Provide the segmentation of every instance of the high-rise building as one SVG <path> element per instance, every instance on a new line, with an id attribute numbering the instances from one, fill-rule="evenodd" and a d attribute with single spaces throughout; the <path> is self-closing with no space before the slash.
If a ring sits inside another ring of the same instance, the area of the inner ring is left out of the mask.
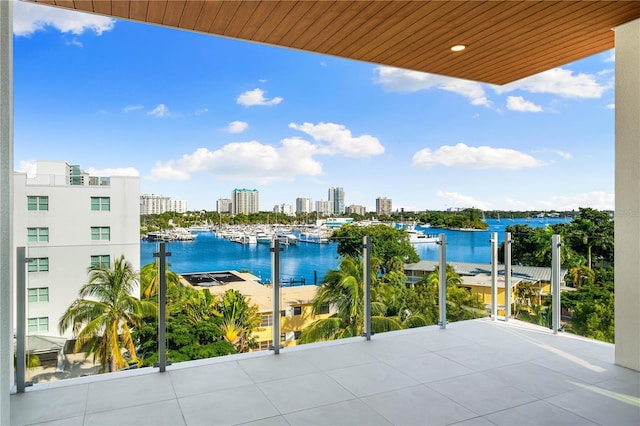
<path id="1" fill-rule="evenodd" d="M 299 197 L 297 198 L 296 199 L 296 211 L 295 209 L 296 214 L 305 213 L 311 213 L 313 210 L 313 203 L 311 198 L 305 198 Z"/>
<path id="2" fill-rule="evenodd" d="M 188 209 L 187 208 L 187 201 L 185 200 L 180 200 L 170 199 L 169 204 L 169 211 L 180 213 L 186 213 Z"/>
<path id="3" fill-rule="evenodd" d="M 384 197 L 379 197 L 377 198 L 376 199 L 376 214 L 379 215 L 391 215 L 392 211 L 392 200 L 388 198 Z"/>
<path id="4" fill-rule="evenodd" d="M 78 296 L 79 288 L 88 281 L 87 268 L 93 265 L 112 266 L 115 259 L 123 255 L 136 271 L 140 269 L 139 199 L 139 177 L 93 177 L 81 170 L 78 166 L 58 161 L 37 161 L 35 176 L 29 177 L 23 173 L 14 173 L 14 207 L 13 235 L 14 253 L 16 247 L 26 247 L 27 267 L 28 333 L 34 335 L 59 336 L 58 323 L 61 316 Z M 65 337 L 71 337 L 70 329 Z"/>
<path id="5" fill-rule="evenodd" d="M 231 196 L 232 204 L 232 215 L 243 214 L 259 213 L 259 193 L 257 189 L 247 189 L 244 188 L 240 189 L 234 189 Z"/>
<path id="6" fill-rule="evenodd" d="M 216 205 L 216 211 L 220 214 L 232 214 L 232 199 L 221 198 L 217 200 Z"/>
<path id="7" fill-rule="evenodd" d="M 363 216 L 366 215 L 366 210 L 365 206 L 352 204 L 346 208 L 346 213 L 349 214 L 355 214 Z"/>
<path id="8" fill-rule="evenodd" d="M 315 211 L 320 215 L 326 216 L 331 214 L 329 203 L 329 201 L 321 200 L 319 200 L 315 202 Z"/>
<path id="9" fill-rule="evenodd" d="M 330 187 L 328 193 L 328 197 L 330 212 L 330 214 L 339 215 L 345 213 L 345 208 L 344 191 L 342 187 Z"/>
<path id="10" fill-rule="evenodd" d="M 163 195 L 149 194 L 140 194 L 140 215 L 157 214 L 161 214 L 169 211 L 181 213 L 185 213 L 187 210 L 187 200 L 175 200 Z"/>
<path id="11" fill-rule="evenodd" d="M 292 205 L 286 204 L 280 204 L 274 206 L 273 210 L 275 213 L 279 213 L 283 214 L 287 216 L 294 216 L 294 209 Z"/>

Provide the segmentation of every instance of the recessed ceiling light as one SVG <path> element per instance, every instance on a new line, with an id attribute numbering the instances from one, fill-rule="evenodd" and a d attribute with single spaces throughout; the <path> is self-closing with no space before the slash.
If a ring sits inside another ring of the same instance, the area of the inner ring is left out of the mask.
<path id="1" fill-rule="evenodd" d="M 460 44 L 459 45 L 455 45 L 450 48 L 452 52 L 453 51 L 456 52 L 464 50 L 468 46 Z"/>

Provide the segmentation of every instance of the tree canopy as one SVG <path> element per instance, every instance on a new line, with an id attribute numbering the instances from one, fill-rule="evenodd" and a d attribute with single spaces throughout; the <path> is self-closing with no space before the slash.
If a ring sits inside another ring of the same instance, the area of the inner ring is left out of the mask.
<path id="1" fill-rule="evenodd" d="M 409 241 L 406 231 L 402 229 L 398 229 L 382 224 L 366 226 L 362 227 L 357 225 L 347 224 L 335 231 L 330 238 L 331 241 L 338 243 L 337 251 L 340 256 L 358 258 L 362 255 L 362 245 L 364 236 L 371 236 L 372 242 L 372 256 L 377 257 L 381 262 L 380 266 L 385 273 L 389 265 L 395 263 L 399 260 L 404 263 L 414 263 L 419 261 L 419 257 L 415 249 Z"/>
<path id="2" fill-rule="evenodd" d="M 76 338 L 75 351 L 86 348 L 87 353 L 100 360 L 103 370 L 113 371 L 124 368 L 128 363 L 122 351 L 128 351 L 132 359 L 136 359 L 136 352 L 131 333 L 132 328 L 143 326 L 143 317 L 154 316 L 158 305 L 150 301 L 137 299 L 134 294 L 138 285 L 138 274 L 133 270 L 132 265 L 122 257 L 114 259 L 113 267 L 93 266 L 89 268 L 89 278 L 87 283 L 81 287 L 78 298 L 72 303 L 59 320 L 58 326 L 61 334 L 71 327 Z"/>

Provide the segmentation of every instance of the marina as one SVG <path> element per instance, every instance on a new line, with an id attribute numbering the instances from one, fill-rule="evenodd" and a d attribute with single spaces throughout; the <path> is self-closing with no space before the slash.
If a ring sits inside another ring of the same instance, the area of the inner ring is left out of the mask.
<path id="1" fill-rule="evenodd" d="M 241 244 L 230 239 L 231 229 L 219 229 L 215 231 L 200 231 L 193 241 L 171 241 L 166 248 L 172 253 L 170 260 L 171 270 L 177 273 L 187 273 L 230 270 L 248 271 L 259 277 L 265 283 L 271 280 L 271 266 L 270 239 L 263 244 L 256 238 L 256 244 Z M 308 229 L 304 231 L 290 229 L 298 238 L 298 243 L 283 246 L 280 269 L 282 281 L 300 281 L 304 278 L 307 284 L 317 283 L 321 281 L 328 270 L 337 268 L 340 260 L 337 250 L 337 244 L 328 241 L 328 237 L 318 236 Z M 535 227 L 571 221 L 564 218 L 549 218 L 542 222 L 536 219 L 527 223 L 525 219 L 503 220 L 499 223 L 494 219 L 486 219 L 490 229 L 484 231 L 470 232 L 427 227 L 415 226 L 416 231 L 436 235 L 443 234 L 447 235 L 447 260 L 452 261 L 482 263 L 489 264 L 491 260 L 491 246 L 489 241 L 492 233 L 497 231 L 499 242 L 503 241 L 505 226 L 519 224 Z M 437 260 L 439 255 L 439 247 L 436 243 L 424 244 L 417 243 L 414 247 L 421 260 Z M 149 241 L 140 241 L 141 265 L 154 262 L 153 253 L 157 251 L 157 242 Z M 326 238 L 328 242 L 316 243 L 311 240 L 317 239 Z"/>

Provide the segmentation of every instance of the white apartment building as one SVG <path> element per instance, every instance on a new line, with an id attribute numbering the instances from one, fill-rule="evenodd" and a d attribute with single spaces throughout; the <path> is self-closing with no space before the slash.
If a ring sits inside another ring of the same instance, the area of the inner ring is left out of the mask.
<path id="1" fill-rule="evenodd" d="M 186 213 L 188 210 L 187 206 L 187 202 L 186 200 L 182 200 L 170 199 L 169 204 L 169 211 L 180 213 Z"/>
<path id="2" fill-rule="evenodd" d="M 222 214 L 231 214 L 232 212 L 232 199 L 227 199 L 221 198 L 216 201 L 216 209 L 217 213 Z"/>
<path id="3" fill-rule="evenodd" d="M 259 193 L 257 189 L 244 189 L 234 189 L 231 196 L 232 204 L 232 215 L 256 213 L 259 212 Z"/>
<path id="4" fill-rule="evenodd" d="M 313 210 L 313 203 L 311 198 L 307 198 L 299 197 L 297 198 L 296 199 L 296 211 L 295 209 L 296 214 L 305 213 L 311 213 Z"/>
<path id="5" fill-rule="evenodd" d="M 280 204 L 274 206 L 273 210 L 275 213 L 279 213 L 283 214 L 287 216 L 294 216 L 294 209 L 292 205 L 286 204 Z"/>
<path id="6" fill-rule="evenodd" d="M 140 269 L 139 220 L 139 177 L 93 177 L 82 171 L 79 166 L 57 161 L 38 161 L 34 178 L 22 173 L 14 173 L 13 250 L 17 247 L 26 247 L 27 269 L 26 273 L 28 334 L 59 336 L 58 321 L 62 314 L 78 296 L 79 289 L 88 279 L 87 269 L 94 264 L 112 265 L 115 258 L 123 255 L 136 271 Z M 67 330 L 65 337 L 71 337 L 71 330 Z"/>
<path id="7" fill-rule="evenodd" d="M 392 199 L 384 197 L 380 197 L 376 198 L 376 214 L 379 215 L 391 215 L 392 211 Z"/>
<path id="8" fill-rule="evenodd" d="M 186 200 L 174 200 L 167 196 L 154 194 L 140 194 L 140 215 L 157 214 L 161 214 L 169 211 L 181 213 L 187 212 L 187 204 Z"/>
<path id="9" fill-rule="evenodd" d="M 320 215 L 327 216 L 331 214 L 331 210 L 329 205 L 329 201 L 323 200 L 319 200 L 315 202 L 315 211 Z"/>

